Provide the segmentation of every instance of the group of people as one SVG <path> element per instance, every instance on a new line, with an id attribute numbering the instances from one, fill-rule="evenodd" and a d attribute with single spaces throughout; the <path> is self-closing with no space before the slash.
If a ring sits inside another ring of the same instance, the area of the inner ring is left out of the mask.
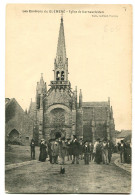
<path id="1" fill-rule="evenodd" d="M 118 145 L 118 150 L 120 154 L 120 159 L 121 163 L 129 163 L 130 165 L 131 161 L 131 143 L 126 143 L 122 140 L 121 139 L 121 143 L 116 144 Z"/>
<path id="2" fill-rule="evenodd" d="M 104 164 L 108 164 L 111 162 L 112 150 L 112 143 L 106 139 L 101 140 L 99 139 L 98 138 L 94 144 L 90 141 L 85 141 L 84 143 L 83 139 L 77 139 L 76 135 L 73 135 L 73 139 L 65 139 L 65 137 L 61 137 L 53 139 L 50 139 L 48 143 L 43 139 L 41 139 L 40 146 L 40 150 L 39 161 L 45 162 L 47 157 L 49 157 L 49 159 L 50 163 L 54 164 L 58 164 L 58 158 L 59 160 L 59 164 L 64 165 L 65 163 L 65 158 L 67 155 L 67 161 L 71 160 L 73 165 L 74 163 L 79 164 L 79 160 L 83 160 L 84 158 L 84 164 L 89 164 L 91 160 L 99 164 L 102 162 Z M 31 145 L 31 158 L 34 159 L 35 157 L 35 150 L 32 144 L 35 140 L 32 140 Z"/>

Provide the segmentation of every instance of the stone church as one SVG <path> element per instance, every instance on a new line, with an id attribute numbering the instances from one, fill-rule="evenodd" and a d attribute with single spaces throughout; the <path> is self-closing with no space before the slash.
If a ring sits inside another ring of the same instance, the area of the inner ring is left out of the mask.
<path id="1" fill-rule="evenodd" d="M 34 121 L 34 137 L 37 143 L 39 143 L 40 139 L 44 138 L 48 140 L 55 137 L 57 135 L 65 136 L 66 138 L 70 138 L 74 135 L 85 140 L 92 140 L 93 142 L 98 138 L 102 138 L 106 137 L 114 142 L 115 142 L 115 126 L 114 122 L 112 106 L 110 106 L 110 100 L 108 97 L 108 101 L 100 102 L 83 102 L 82 91 L 79 92 L 79 97 L 77 97 L 77 86 L 73 91 L 71 88 L 71 84 L 68 78 L 68 59 L 66 53 L 65 41 L 64 30 L 63 18 L 61 16 L 61 20 L 58 40 L 56 57 L 54 61 L 54 80 L 50 81 L 49 90 L 47 90 L 46 83 L 43 78 L 43 74 L 41 74 L 40 82 L 37 82 L 36 93 L 36 102 L 31 101 L 29 109 L 28 114 Z M 79 98 L 79 102 L 77 101 Z"/>

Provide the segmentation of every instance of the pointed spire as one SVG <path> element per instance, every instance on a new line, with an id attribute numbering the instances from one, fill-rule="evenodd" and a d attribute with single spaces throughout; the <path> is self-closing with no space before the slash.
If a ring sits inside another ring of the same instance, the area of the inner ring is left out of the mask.
<path id="1" fill-rule="evenodd" d="M 65 64 L 66 60 L 66 53 L 65 40 L 64 31 L 63 16 L 61 16 L 61 20 L 59 34 L 58 40 L 57 51 L 56 58 L 56 62 L 58 65 L 61 61 L 62 64 Z"/>
<path id="2" fill-rule="evenodd" d="M 43 73 L 41 73 L 40 84 L 44 84 L 43 75 Z"/>

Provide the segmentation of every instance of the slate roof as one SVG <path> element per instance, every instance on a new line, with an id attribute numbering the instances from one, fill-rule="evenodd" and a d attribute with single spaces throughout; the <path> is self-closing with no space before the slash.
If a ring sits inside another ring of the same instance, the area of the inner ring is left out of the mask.
<path id="1" fill-rule="evenodd" d="M 28 112 L 29 117 L 33 119 L 34 115 L 34 112 L 36 108 L 36 102 L 31 102 L 30 105 Z"/>
<path id="2" fill-rule="evenodd" d="M 117 138 L 124 138 L 132 134 L 132 131 L 130 130 L 122 130 L 117 136 Z"/>
<path id="3" fill-rule="evenodd" d="M 82 103 L 82 107 L 107 107 L 108 103 L 109 102 L 105 101 L 103 102 L 84 102 Z"/>
<path id="4" fill-rule="evenodd" d="M 16 100 L 15 98 L 10 98 L 12 99 L 6 98 L 5 97 L 6 102 L 5 100 L 5 109 L 6 109 L 13 103 L 17 104 L 23 113 L 25 111 L 23 109 Z M 7 100 L 8 100 L 8 101 L 7 102 Z"/>

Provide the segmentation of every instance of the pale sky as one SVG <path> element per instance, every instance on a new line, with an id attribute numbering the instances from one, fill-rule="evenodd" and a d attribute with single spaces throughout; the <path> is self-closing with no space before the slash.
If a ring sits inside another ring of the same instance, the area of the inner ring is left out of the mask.
<path id="1" fill-rule="evenodd" d="M 83 101 L 107 101 L 109 96 L 113 107 L 116 130 L 127 129 L 131 129 L 131 82 L 132 60 L 132 11 L 130 5 L 87 5 L 83 6 L 79 5 L 64 5 L 60 6 L 52 5 L 7 5 L 6 26 L 6 97 L 11 98 L 15 98 L 24 110 L 29 108 L 31 98 L 35 102 L 36 84 L 40 78 L 42 72 L 44 75 L 44 79 L 48 85 L 53 78 L 54 60 L 56 56 L 57 45 L 61 13 L 46 13 L 46 12 L 63 9 L 67 11 L 64 14 L 64 26 L 66 46 L 66 51 L 68 59 L 69 73 L 69 78 L 72 88 L 78 87 L 78 91 L 82 88 L 83 97 Z M 40 10 L 44 13 L 31 13 L 23 12 L 23 10 Z M 82 11 L 105 11 L 102 13 L 82 13 Z M 70 14 L 72 10 L 78 12 Z"/>

